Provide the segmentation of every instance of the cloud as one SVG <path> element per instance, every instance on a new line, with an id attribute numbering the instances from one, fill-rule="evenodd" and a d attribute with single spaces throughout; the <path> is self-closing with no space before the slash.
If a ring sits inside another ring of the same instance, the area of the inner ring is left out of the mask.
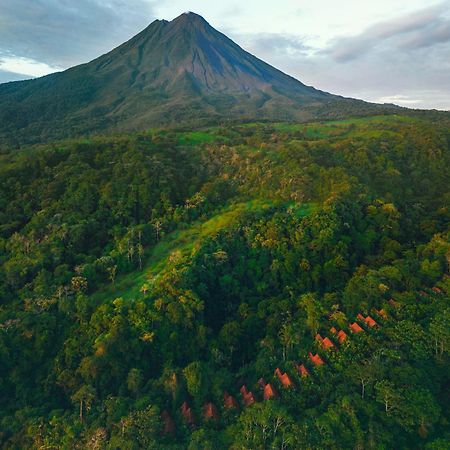
<path id="1" fill-rule="evenodd" d="M 94 58 L 118 45 L 149 24 L 154 18 L 152 7 L 153 2 L 148 0 L 6 0 L 1 0 L 0 13 L 0 56 L 18 55 L 19 57 L 32 59 L 53 66 L 61 66 L 68 67 Z"/>
<path id="2" fill-rule="evenodd" d="M 62 68 L 46 64 L 29 58 L 9 56 L 4 57 L 0 57 L 0 70 L 17 74 L 26 75 L 32 77 L 39 77 L 54 72 L 61 71 Z"/>
<path id="3" fill-rule="evenodd" d="M 348 62 L 365 56 L 383 48 L 416 50 L 416 49 L 429 47 L 437 44 L 450 42 L 450 19 L 447 15 L 449 8 L 444 4 L 439 4 L 396 19 L 380 22 L 368 28 L 358 35 L 338 38 L 324 52 L 339 62 Z"/>

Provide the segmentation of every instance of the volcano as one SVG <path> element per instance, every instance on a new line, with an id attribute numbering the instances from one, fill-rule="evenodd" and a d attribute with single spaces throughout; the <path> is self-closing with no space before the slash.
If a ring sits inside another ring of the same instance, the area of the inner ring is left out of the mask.
<path id="1" fill-rule="evenodd" d="M 217 122 L 251 120 L 304 121 L 319 118 L 334 118 L 379 107 L 361 101 L 335 96 L 306 85 L 255 57 L 208 24 L 205 19 L 194 13 L 186 13 L 171 21 L 157 20 L 126 43 L 89 63 L 37 79 L 0 84 L 0 144 L 5 146 L 44 142 L 51 140 L 84 135 L 144 130 L 151 127 L 182 125 L 188 126 L 212 124 Z"/>

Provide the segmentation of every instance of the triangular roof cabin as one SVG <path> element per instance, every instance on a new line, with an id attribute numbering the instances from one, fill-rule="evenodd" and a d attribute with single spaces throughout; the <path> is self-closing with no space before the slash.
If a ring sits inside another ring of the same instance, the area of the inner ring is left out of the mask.
<path id="1" fill-rule="evenodd" d="M 275 390 L 271 384 L 272 383 L 267 383 L 264 389 L 264 400 L 268 400 L 272 398 L 274 398 L 278 396 Z"/>
<path id="2" fill-rule="evenodd" d="M 310 375 L 309 372 L 306 367 L 302 364 L 301 364 L 297 366 L 297 369 L 301 377 L 308 377 Z"/>
<path id="3" fill-rule="evenodd" d="M 354 333 L 356 334 L 357 333 L 365 331 L 355 322 L 349 326 L 350 330 Z"/>
<path id="4" fill-rule="evenodd" d="M 331 327 L 333 328 L 330 328 L 330 332 L 333 334 L 337 334 L 337 329 L 335 327 Z"/>
<path id="5" fill-rule="evenodd" d="M 232 396 L 227 393 L 229 392 L 224 392 L 224 405 L 225 409 L 234 409 L 232 408 L 239 410 L 239 405 L 236 399 Z"/>
<path id="6" fill-rule="evenodd" d="M 374 311 L 376 314 L 384 319 L 388 319 L 388 316 L 385 310 L 383 309 L 380 310 L 374 309 Z"/>
<path id="7" fill-rule="evenodd" d="M 344 330 L 340 330 L 337 335 L 337 338 L 340 344 L 344 344 L 343 343 L 347 338 L 348 337 Z"/>
<path id="8" fill-rule="evenodd" d="M 327 350 L 330 349 L 335 348 L 335 346 L 331 340 L 327 337 L 325 337 L 322 342 L 322 344 L 323 348 Z"/>
<path id="9" fill-rule="evenodd" d="M 165 409 L 161 414 L 161 419 L 163 423 L 163 429 L 162 433 L 165 435 L 174 433 L 175 429 L 175 424 L 173 420 L 169 414 Z"/>
<path id="10" fill-rule="evenodd" d="M 243 401 L 245 406 L 251 406 L 254 402 L 255 404 L 255 400 L 252 392 L 248 391 L 245 385 L 243 385 L 240 390 L 241 393 L 243 397 Z"/>
<path id="11" fill-rule="evenodd" d="M 293 385 L 292 381 L 287 373 L 282 373 L 278 367 L 275 371 L 275 374 L 278 378 L 283 387 L 290 387 Z"/>
<path id="12" fill-rule="evenodd" d="M 320 366 L 325 364 L 324 362 L 318 354 L 314 355 L 310 352 L 309 353 L 309 357 L 312 363 L 316 366 Z"/>
<path id="13" fill-rule="evenodd" d="M 368 316 L 365 318 L 365 322 L 366 322 L 368 326 L 372 328 L 377 326 L 378 325 L 376 321 L 370 316 Z"/>
<path id="14" fill-rule="evenodd" d="M 363 321 L 365 320 L 364 316 L 360 313 L 358 313 L 357 318 L 358 320 Z"/>
<path id="15" fill-rule="evenodd" d="M 400 307 L 399 306 L 399 303 L 393 299 L 392 298 L 388 300 L 388 303 L 392 306 L 396 308 Z"/>
<path id="16" fill-rule="evenodd" d="M 209 420 L 211 419 L 215 420 L 219 420 L 219 415 L 218 411 L 216 407 L 212 402 L 207 402 L 203 407 L 203 416 L 205 420 Z"/>
<path id="17" fill-rule="evenodd" d="M 194 425 L 195 423 L 195 421 L 193 413 L 187 402 L 184 402 L 180 408 L 181 414 L 184 420 L 190 425 Z"/>

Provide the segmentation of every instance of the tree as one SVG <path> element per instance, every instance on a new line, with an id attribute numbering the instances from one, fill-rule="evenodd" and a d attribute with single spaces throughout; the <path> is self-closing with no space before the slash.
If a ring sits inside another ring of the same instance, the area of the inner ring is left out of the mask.
<path id="1" fill-rule="evenodd" d="M 143 380 L 143 376 L 141 370 L 134 368 L 132 368 L 129 372 L 127 378 L 127 387 L 136 397 L 139 392 L 142 386 Z"/>
<path id="2" fill-rule="evenodd" d="M 93 402 L 96 397 L 96 392 L 94 388 L 90 385 L 83 385 L 71 398 L 73 402 L 79 403 L 79 417 L 81 422 L 83 422 L 84 416 L 83 414 L 85 410 L 89 411 Z"/>
<path id="3" fill-rule="evenodd" d="M 321 310 L 320 305 L 317 301 L 315 297 L 312 293 L 302 295 L 300 300 L 300 304 L 304 309 L 306 313 L 306 325 L 310 330 L 313 337 L 317 332 L 319 328 L 320 324 Z"/>
<path id="4" fill-rule="evenodd" d="M 397 389 L 393 383 L 387 380 L 383 380 L 375 384 L 376 396 L 377 401 L 378 401 L 384 405 L 385 413 L 389 415 L 398 408 L 401 400 L 401 397 Z"/>

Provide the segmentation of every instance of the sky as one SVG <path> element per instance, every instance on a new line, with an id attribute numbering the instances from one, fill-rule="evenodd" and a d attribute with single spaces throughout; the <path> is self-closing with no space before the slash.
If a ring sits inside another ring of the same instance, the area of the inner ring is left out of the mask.
<path id="1" fill-rule="evenodd" d="M 0 83 L 41 76 L 87 62 L 119 45 L 139 32 L 155 19 L 172 19 L 187 11 L 192 11 L 202 15 L 210 24 L 233 39 L 244 49 L 307 84 L 332 93 L 381 103 L 386 102 L 417 108 L 432 108 L 450 110 L 450 0 L 275 0 L 224 0 L 218 1 L 202 0 L 0 0 Z"/>

